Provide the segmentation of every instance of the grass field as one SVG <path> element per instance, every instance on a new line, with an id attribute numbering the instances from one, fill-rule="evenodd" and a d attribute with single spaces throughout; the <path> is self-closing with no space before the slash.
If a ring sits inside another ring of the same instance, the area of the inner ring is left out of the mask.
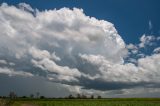
<path id="1" fill-rule="evenodd" d="M 9 105 L 11 106 L 160 106 L 160 99 L 149 98 L 133 99 L 135 98 L 130 99 L 126 99 L 127 98 L 123 99 L 42 99 L 44 100 L 40 99 L 19 99 L 13 101 L 15 102 Z M 4 106 L 2 105 L 0 104 L 0 106 Z"/>

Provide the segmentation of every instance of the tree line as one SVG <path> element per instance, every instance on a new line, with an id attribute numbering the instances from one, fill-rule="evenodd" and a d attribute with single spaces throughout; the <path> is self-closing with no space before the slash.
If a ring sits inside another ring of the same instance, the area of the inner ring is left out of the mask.
<path id="1" fill-rule="evenodd" d="M 35 99 L 33 98 L 38 99 L 46 99 L 48 98 L 42 95 L 40 95 L 40 92 L 36 92 L 35 94 L 30 94 L 30 96 L 20 96 L 22 97 L 18 96 L 17 95 L 16 93 L 12 91 L 13 92 L 10 92 L 8 96 L 0 96 L 0 98 L 8 98 L 12 99 L 21 98 L 26 98 Z M 53 97 L 49 99 L 101 99 L 102 97 L 100 95 L 96 96 L 92 95 L 78 94 L 74 96 L 74 95 L 71 94 L 65 97 L 59 97 L 57 98 Z"/>

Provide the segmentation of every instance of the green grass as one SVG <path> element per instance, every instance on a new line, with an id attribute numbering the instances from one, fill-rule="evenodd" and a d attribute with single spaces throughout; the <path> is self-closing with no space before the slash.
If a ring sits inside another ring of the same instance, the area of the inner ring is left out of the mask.
<path id="1" fill-rule="evenodd" d="M 121 99 L 117 98 L 118 99 L 42 99 L 44 100 L 40 99 L 19 99 L 15 100 L 14 104 L 11 106 L 21 106 L 21 104 L 34 104 L 40 106 L 160 106 L 160 99 L 156 98 L 142 98 L 138 99 L 134 98 L 125 98 Z"/>
<path id="2" fill-rule="evenodd" d="M 35 104 L 38 104 L 40 106 L 160 106 L 160 102 L 155 102 L 151 101 L 153 102 L 149 101 L 151 102 L 141 101 L 115 101 L 99 100 L 65 100 L 61 101 L 51 101 L 47 102 L 43 101 L 36 102 Z"/>

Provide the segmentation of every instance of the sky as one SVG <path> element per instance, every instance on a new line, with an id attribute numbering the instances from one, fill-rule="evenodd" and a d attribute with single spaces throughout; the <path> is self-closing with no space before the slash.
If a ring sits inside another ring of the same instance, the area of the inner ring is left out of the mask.
<path id="1" fill-rule="evenodd" d="M 63 97 L 70 94 L 77 95 L 75 94 L 100 95 L 103 97 L 159 97 L 160 91 L 160 17 L 159 10 L 160 12 L 159 0 L 111 0 L 48 0 L 0 0 L 0 84 L 0 96 L 8 95 L 10 91 L 14 91 L 20 96 L 28 96 L 37 92 L 47 97 Z"/>

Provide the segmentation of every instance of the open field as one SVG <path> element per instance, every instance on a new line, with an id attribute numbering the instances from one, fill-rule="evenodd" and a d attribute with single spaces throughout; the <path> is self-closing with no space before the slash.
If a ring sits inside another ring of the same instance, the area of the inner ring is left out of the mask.
<path id="1" fill-rule="evenodd" d="M 20 99 L 14 100 L 14 103 L 12 100 L 12 104 L 7 105 L 10 106 L 8 105 L 12 106 L 160 106 L 160 99 L 156 98 L 155 99 L 153 98 L 143 98 L 137 99 L 133 98 L 127 99 L 128 98 L 125 98 L 121 99 Z M 3 106 L 1 103 L 0 106 Z"/>

